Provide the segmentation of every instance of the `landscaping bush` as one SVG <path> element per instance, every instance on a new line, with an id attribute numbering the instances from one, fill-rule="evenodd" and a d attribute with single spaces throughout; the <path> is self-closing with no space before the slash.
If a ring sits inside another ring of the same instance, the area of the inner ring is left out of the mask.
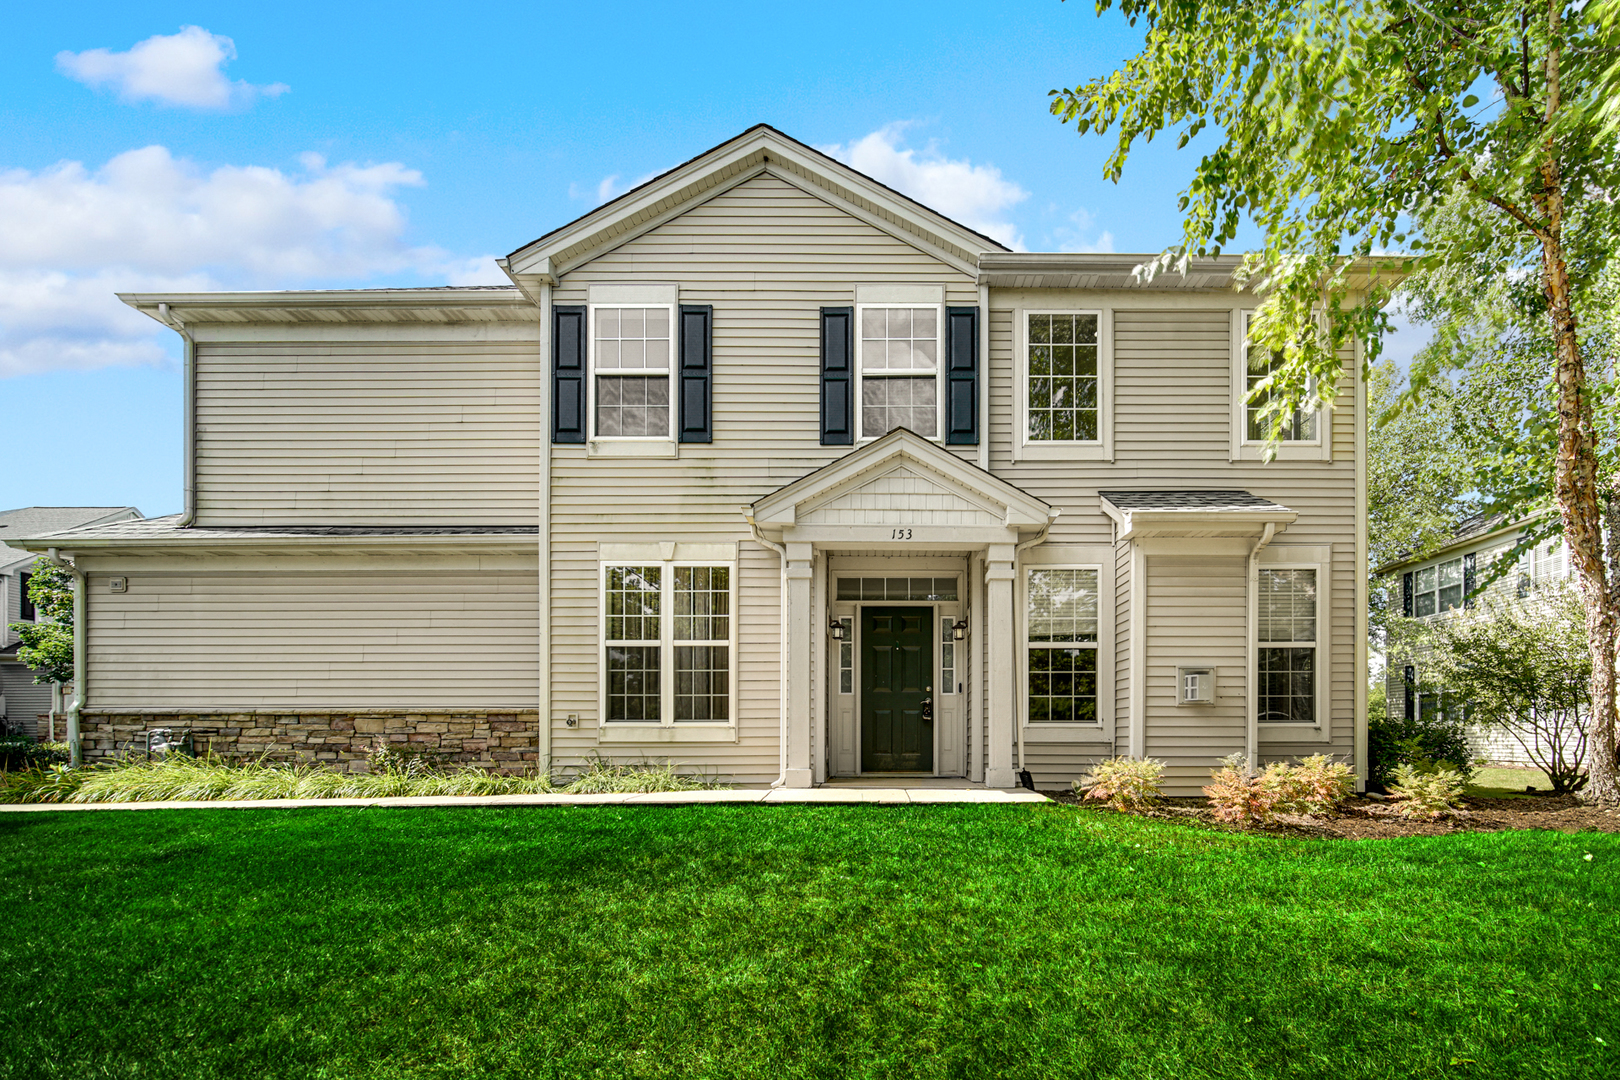
<path id="1" fill-rule="evenodd" d="M 1400 815 L 1407 820 L 1421 819 L 1435 820 L 1453 813 L 1459 804 L 1463 794 L 1465 782 L 1461 774 L 1455 770 L 1441 767 L 1426 771 L 1412 764 L 1403 763 L 1396 768 L 1390 791 L 1392 796 L 1399 801 L 1398 808 Z"/>
<path id="2" fill-rule="evenodd" d="M 1272 820 L 1285 795 L 1271 769 L 1259 774 L 1250 767 L 1245 754 L 1235 753 L 1220 760 L 1220 769 L 1212 771 L 1212 783 L 1202 789 L 1208 799 L 1218 820 L 1241 824 L 1265 824 Z"/>
<path id="3" fill-rule="evenodd" d="M 1352 793 L 1354 782 L 1354 773 L 1350 766 L 1327 755 L 1317 754 L 1305 758 L 1299 765 L 1289 766 L 1284 763 L 1275 763 L 1268 767 L 1262 781 L 1275 787 L 1281 794 L 1276 808 L 1282 812 L 1316 816 L 1333 814 Z"/>
<path id="4" fill-rule="evenodd" d="M 647 761 L 631 764 L 616 764 L 605 758 L 597 757 L 590 760 L 571 783 L 561 790 L 570 794 L 633 793 L 702 790 L 720 787 L 716 783 L 692 776 L 684 776 L 676 772 L 673 761 L 658 763 Z"/>
<path id="5" fill-rule="evenodd" d="M 1143 810 L 1159 801 L 1160 784 L 1165 762 L 1149 758 L 1138 759 L 1127 756 L 1119 756 L 1100 762 L 1074 784 L 1074 791 L 1089 800 L 1105 800 L 1106 804 L 1121 812 Z"/>
<path id="6" fill-rule="evenodd" d="M 1374 714 L 1368 720 L 1368 751 L 1369 783 L 1387 789 L 1393 780 L 1396 768 L 1403 763 L 1438 762 L 1450 766 L 1467 780 L 1471 779 L 1474 770 L 1465 739 L 1464 725 L 1460 717 L 1448 719 L 1443 717 L 1415 718 L 1386 717 Z"/>
<path id="7" fill-rule="evenodd" d="M 41 743 L 23 734 L 0 735 L 0 770 L 11 771 L 42 768 L 49 765 L 68 762 L 71 758 L 71 746 L 66 743 L 51 742 Z"/>

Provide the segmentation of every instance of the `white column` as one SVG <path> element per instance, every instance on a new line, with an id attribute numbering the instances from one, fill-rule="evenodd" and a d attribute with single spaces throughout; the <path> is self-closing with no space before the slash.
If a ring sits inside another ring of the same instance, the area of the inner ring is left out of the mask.
<path id="1" fill-rule="evenodd" d="M 1013 588 L 1015 574 L 1013 544 L 989 546 L 985 577 L 987 640 L 989 658 L 987 734 L 988 748 L 985 782 L 988 787 L 1009 789 L 1017 786 L 1013 753 L 1017 709 L 1018 667 L 1016 663 Z"/>
<path id="2" fill-rule="evenodd" d="M 813 570 L 810 544 L 790 543 L 787 547 L 788 608 L 787 691 L 787 760 L 783 786 L 791 788 L 811 788 L 814 784 L 811 720 L 811 652 L 815 641 L 813 620 L 811 586 Z"/>

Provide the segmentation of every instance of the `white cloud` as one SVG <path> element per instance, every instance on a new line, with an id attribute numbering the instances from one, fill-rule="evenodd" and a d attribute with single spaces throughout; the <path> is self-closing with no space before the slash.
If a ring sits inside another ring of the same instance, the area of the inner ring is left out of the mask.
<path id="1" fill-rule="evenodd" d="M 613 174 L 603 177 L 593 189 L 574 183 L 569 184 L 569 199 L 590 202 L 593 207 L 601 205 L 643 184 L 661 174 L 662 170 L 646 174 L 624 185 L 619 184 L 620 174 Z"/>
<path id="2" fill-rule="evenodd" d="M 296 287 L 337 283 L 354 284 L 384 273 L 463 285 L 505 282 L 490 257 L 457 258 L 439 248 L 405 244 L 406 216 L 396 192 L 423 183 L 420 174 L 398 163 L 329 165 L 320 155 L 305 154 L 297 172 L 254 166 L 224 166 L 205 172 L 156 145 L 118 155 L 95 172 L 74 161 L 37 171 L 0 171 L 0 326 L 0 377 L 46 370 L 160 362 L 169 354 L 162 329 L 117 301 L 114 292 Z"/>
<path id="3" fill-rule="evenodd" d="M 1080 209 L 1069 215 L 1068 224 L 1054 229 L 1057 251 L 1078 253 L 1114 253 L 1116 241 L 1109 230 L 1094 231 L 1095 218 L 1088 210 Z"/>
<path id="4" fill-rule="evenodd" d="M 822 151 L 927 206 L 1018 251 L 1025 248 L 1020 230 L 1004 216 L 1006 211 L 1028 197 L 1029 193 L 1015 182 L 1005 179 L 997 167 L 946 158 L 932 142 L 924 151 L 901 147 L 906 122 L 889 124 L 852 143 L 818 147 Z"/>
<path id="5" fill-rule="evenodd" d="M 256 86 L 240 80 L 233 82 L 220 69 L 237 55 L 233 39 L 187 24 L 175 35 L 153 36 L 120 53 L 101 48 L 76 53 L 64 50 L 55 57 L 60 72 L 93 88 L 111 86 L 124 101 L 135 102 L 150 100 L 163 104 L 202 109 L 223 109 L 246 106 L 261 96 L 275 97 L 291 89 L 284 83 Z"/>

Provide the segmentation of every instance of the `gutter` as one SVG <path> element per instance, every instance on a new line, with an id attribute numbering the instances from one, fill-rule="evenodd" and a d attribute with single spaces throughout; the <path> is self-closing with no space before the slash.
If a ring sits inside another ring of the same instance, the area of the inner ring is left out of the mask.
<path id="1" fill-rule="evenodd" d="M 779 631 L 780 653 L 779 660 L 781 674 L 779 692 L 779 777 L 770 784 L 772 789 L 780 787 L 785 783 L 787 767 L 788 717 L 788 697 L 787 674 L 789 660 L 788 647 L 788 581 L 787 574 L 788 562 L 785 546 L 777 544 L 765 538 L 755 521 L 752 506 L 744 506 L 740 509 L 750 527 L 754 541 L 778 554 L 781 569 L 780 576 L 780 622 Z"/>
<path id="2" fill-rule="evenodd" d="M 1258 648 L 1256 635 L 1258 627 L 1257 599 L 1258 595 L 1258 555 L 1275 537 L 1276 523 L 1268 521 L 1248 554 L 1246 576 L 1248 599 L 1247 605 L 1246 662 L 1246 694 L 1247 700 L 1246 751 L 1251 769 L 1258 766 L 1258 691 L 1257 678 Z"/>
<path id="3" fill-rule="evenodd" d="M 74 583 L 73 614 L 73 678 L 74 688 L 73 699 L 67 710 L 67 740 L 71 748 L 71 762 L 76 766 L 82 763 L 82 753 L 80 741 L 80 712 L 86 697 L 87 661 L 85 650 L 86 632 L 86 577 L 73 562 L 59 557 L 58 548 L 48 548 L 44 557 L 51 564 L 70 573 Z"/>
<path id="4" fill-rule="evenodd" d="M 159 302 L 158 307 L 158 319 L 181 335 L 183 346 L 184 399 L 183 412 L 183 512 L 176 526 L 182 528 L 192 526 L 196 515 L 196 464 L 195 443 L 196 421 L 196 348 L 194 339 L 178 316 L 173 313 L 167 302 Z"/>

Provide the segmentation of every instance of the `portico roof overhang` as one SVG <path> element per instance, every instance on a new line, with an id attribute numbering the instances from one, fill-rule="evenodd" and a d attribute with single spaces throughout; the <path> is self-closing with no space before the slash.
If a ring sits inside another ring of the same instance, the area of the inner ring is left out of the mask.
<path id="1" fill-rule="evenodd" d="M 1012 543 L 1048 527 L 1058 515 L 1058 509 L 902 427 L 744 507 L 745 517 L 767 538 L 780 543 L 810 543 L 824 548 L 888 546 L 900 540 L 905 552 L 950 551 Z"/>
<path id="2" fill-rule="evenodd" d="M 1168 538 L 1203 539 L 1251 539 L 1278 534 L 1298 518 L 1295 510 L 1240 490 L 1222 489 L 1183 489 L 1171 490 L 1100 491 L 1101 511 L 1116 523 L 1116 541 Z"/>

